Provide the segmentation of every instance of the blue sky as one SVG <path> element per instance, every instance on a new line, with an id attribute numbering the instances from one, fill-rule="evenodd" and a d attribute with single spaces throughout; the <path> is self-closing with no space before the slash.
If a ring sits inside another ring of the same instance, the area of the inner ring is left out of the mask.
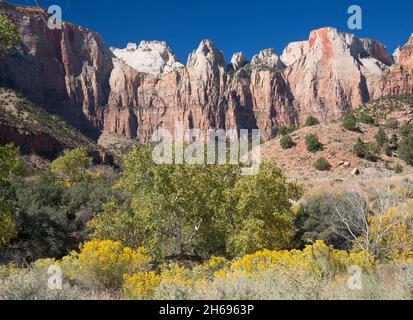
<path id="1" fill-rule="evenodd" d="M 307 39 L 310 31 L 323 26 L 332 26 L 344 31 L 350 31 L 364 37 L 370 37 L 383 41 L 392 52 L 398 45 L 404 45 L 413 31 L 413 0 L 394 0 L 390 1 L 376 0 L 281 0 L 257 0 L 253 1 L 237 0 L 180 1 L 152 0 L 141 1 L 135 0 L 39 0 L 42 5 L 46 7 L 52 4 L 62 5 L 63 11 L 63 19 L 82 25 L 100 33 L 110 46 L 123 47 L 129 42 L 138 42 L 142 40 L 163 40 L 167 42 L 182 62 L 186 62 L 188 54 L 197 47 L 200 41 L 207 38 L 212 39 L 225 54 L 228 61 L 234 52 L 243 51 L 248 58 L 265 48 L 274 48 L 280 53 L 289 42 Z M 354 32 L 348 29 L 347 24 L 348 17 L 347 10 L 351 4 L 359 4 L 363 10 L 363 30 Z M 9 0 L 10 3 L 31 4 L 34 0 Z"/>

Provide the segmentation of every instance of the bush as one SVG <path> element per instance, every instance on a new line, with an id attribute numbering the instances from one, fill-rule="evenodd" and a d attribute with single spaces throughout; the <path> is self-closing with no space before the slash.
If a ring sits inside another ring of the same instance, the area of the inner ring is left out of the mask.
<path id="1" fill-rule="evenodd" d="M 359 130 L 357 126 L 357 118 L 353 115 L 355 114 L 349 113 L 343 119 L 343 126 L 346 130 L 353 131 L 357 131 Z"/>
<path id="2" fill-rule="evenodd" d="M 19 29 L 8 17 L 3 14 L 0 14 L 0 58 L 5 54 L 6 54 L 17 44 L 20 39 Z"/>
<path id="3" fill-rule="evenodd" d="M 122 246 L 120 242 L 108 241 L 94 241 L 88 242 L 81 246 L 79 254 L 73 253 L 69 260 L 69 268 L 74 268 L 72 272 L 77 270 L 79 278 L 77 280 L 94 288 L 107 289 L 117 289 L 122 287 L 124 280 L 124 276 L 130 274 L 147 271 L 149 265 L 152 259 L 143 248 L 133 250 L 127 247 Z"/>
<path id="4" fill-rule="evenodd" d="M 11 274 L 0 283 L 0 300 L 75 300 L 79 299 L 81 295 L 81 291 L 78 287 L 72 286 L 67 283 L 62 283 L 62 290 L 50 290 L 48 287 L 48 280 L 49 276 L 47 270 L 33 266 L 25 270 L 20 270 Z"/>
<path id="5" fill-rule="evenodd" d="M 385 143 L 383 146 L 383 150 L 385 154 L 389 157 L 392 157 L 393 155 L 393 150 L 389 143 Z"/>
<path id="6" fill-rule="evenodd" d="M 292 138 L 288 135 L 283 135 L 280 140 L 280 144 L 283 149 L 290 149 L 294 147 L 296 145 Z"/>
<path id="7" fill-rule="evenodd" d="M 320 171 L 329 171 L 331 170 L 331 166 L 329 162 L 324 158 L 320 158 L 318 159 L 317 159 L 313 166 L 314 166 L 314 168 Z"/>
<path id="8" fill-rule="evenodd" d="M 375 119 L 370 115 L 365 112 L 362 112 L 359 117 L 360 122 L 371 125 L 375 125 L 376 123 Z"/>
<path id="9" fill-rule="evenodd" d="M 377 149 L 372 145 L 367 144 L 362 141 L 359 137 L 358 142 L 354 145 L 353 149 L 353 153 L 360 158 L 370 161 L 377 161 L 377 157 L 375 153 L 376 151 L 378 151 L 373 149 Z"/>
<path id="10" fill-rule="evenodd" d="M 320 124 L 320 121 L 316 118 L 312 116 L 310 116 L 306 121 L 305 126 L 315 126 Z"/>
<path id="11" fill-rule="evenodd" d="M 413 135 L 410 135 L 404 139 L 400 142 L 398 150 L 399 150 L 399 154 L 400 158 L 410 165 L 413 165 Z"/>
<path id="12" fill-rule="evenodd" d="M 308 151 L 314 153 L 315 153 L 323 149 L 323 147 L 319 140 L 318 136 L 315 134 L 310 134 L 305 137 L 305 141 L 307 148 Z"/>
<path id="13" fill-rule="evenodd" d="M 404 169 L 402 165 L 398 164 L 397 163 L 394 169 L 394 170 L 396 174 L 400 174 L 404 172 Z"/>
<path id="14" fill-rule="evenodd" d="M 413 134 L 413 124 L 408 124 L 404 125 L 404 126 L 400 128 L 400 132 L 404 137 L 408 137 L 408 136 Z"/>
<path id="15" fill-rule="evenodd" d="M 288 127 L 281 127 L 277 130 L 279 130 L 279 134 L 283 136 L 286 135 L 287 135 L 297 130 L 297 127 L 295 125 L 291 125 Z"/>
<path id="16" fill-rule="evenodd" d="M 378 132 L 375 137 L 377 143 L 381 148 L 385 145 L 384 144 L 388 142 L 388 138 L 386 133 L 383 128 L 379 128 Z"/>

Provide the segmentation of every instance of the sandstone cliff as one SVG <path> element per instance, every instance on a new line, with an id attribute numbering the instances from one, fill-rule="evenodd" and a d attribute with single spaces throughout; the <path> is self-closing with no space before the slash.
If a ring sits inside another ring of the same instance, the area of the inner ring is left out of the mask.
<path id="1" fill-rule="evenodd" d="M 22 92 L 49 111 L 60 115 L 90 136 L 95 138 L 102 132 L 116 134 L 135 139 L 141 143 L 148 142 L 153 132 L 159 128 L 174 130 L 176 122 L 182 124 L 184 128 L 215 129 L 261 129 L 263 139 L 270 139 L 277 135 L 277 129 L 281 126 L 304 123 L 308 116 L 314 115 L 324 122 L 337 118 L 373 98 L 413 91 L 413 38 L 394 56 L 389 54 L 384 44 L 371 39 L 361 39 L 352 34 L 340 32 L 333 28 L 323 28 L 311 32 L 309 40 L 291 43 L 280 57 L 273 49 L 262 50 L 249 63 L 242 53 L 235 54 L 228 65 L 223 54 L 211 40 L 203 40 L 197 49 L 190 54 L 186 65 L 181 64 L 166 43 L 157 41 L 146 41 L 137 45 L 131 44 L 125 49 L 110 49 L 98 34 L 70 23 L 64 23 L 64 30 L 50 30 L 46 27 L 42 13 L 22 7 L 0 8 L 0 12 L 6 13 L 19 25 L 22 35 L 22 46 L 0 62 L 0 84 L 7 85 Z"/>

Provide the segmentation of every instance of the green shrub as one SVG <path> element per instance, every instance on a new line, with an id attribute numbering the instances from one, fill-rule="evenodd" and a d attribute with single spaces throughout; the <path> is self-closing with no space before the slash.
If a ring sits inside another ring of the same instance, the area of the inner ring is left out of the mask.
<path id="1" fill-rule="evenodd" d="M 279 134 L 283 136 L 286 135 L 287 135 L 297 130 L 298 129 L 295 125 L 291 125 L 287 127 L 283 126 L 285 127 L 280 127 L 278 130 Z"/>
<path id="2" fill-rule="evenodd" d="M 399 124 L 398 120 L 394 119 L 389 119 L 386 124 L 386 128 L 387 127 L 391 129 L 397 130 L 399 128 Z"/>
<path id="3" fill-rule="evenodd" d="M 365 112 L 362 112 L 359 117 L 360 122 L 371 125 L 375 125 L 376 123 L 375 119 L 370 115 Z"/>
<path id="4" fill-rule="evenodd" d="M 389 157 L 392 157 L 393 155 L 393 150 L 389 143 L 385 143 L 383 146 L 383 150 L 385 154 Z"/>
<path id="5" fill-rule="evenodd" d="M 288 135 L 283 135 L 280 140 L 280 144 L 283 149 L 290 149 L 294 147 L 296 145 L 292 138 Z"/>
<path id="6" fill-rule="evenodd" d="M 401 141 L 398 149 L 400 158 L 410 165 L 413 165 L 413 135 L 410 135 Z"/>
<path id="7" fill-rule="evenodd" d="M 305 126 L 315 126 L 320 124 L 320 121 L 316 118 L 312 116 L 311 116 L 309 117 L 308 117 L 306 121 Z"/>
<path id="8" fill-rule="evenodd" d="M 354 131 L 358 131 L 357 122 L 357 118 L 353 115 L 355 114 L 349 113 L 343 119 L 343 127 L 347 130 Z"/>
<path id="9" fill-rule="evenodd" d="M 19 29 L 8 17 L 3 14 L 0 14 L 0 57 L 5 54 L 6 54 L 17 44 L 20 39 Z"/>
<path id="10" fill-rule="evenodd" d="M 397 163 L 394 169 L 394 170 L 396 174 L 400 174 L 404 172 L 404 169 L 402 165 L 398 164 Z"/>
<path id="11" fill-rule="evenodd" d="M 377 143 L 381 148 L 385 145 L 384 144 L 388 142 L 388 138 L 386 133 L 384 129 L 383 128 L 379 128 L 378 132 L 375 137 Z"/>
<path id="12" fill-rule="evenodd" d="M 329 162 L 324 158 L 320 157 L 322 158 L 317 159 L 313 166 L 314 166 L 314 168 L 320 171 L 329 171 L 331 170 L 331 166 Z"/>
<path id="13" fill-rule="evenodd" d="M 400 128 L 400 132 L 404 137 L 408 137 L 408 136 L 413 134 L 413 124 L 408 124 L 404 125 L 404 126 Z"/>
<path id="14" fill-rule="evenodd" d="M 376 155 L 377 149 L 374 145 L 365 143 L 359 138 L 357 143 L 355 144 L 353 148 L 353 152 L 357 157 L 371 161 L 375 161 L 377 160 L 377 156 Z"/>
<path id="15" fill-rule="evenodd" d="M 323 147 L 319 140 L 319 139 L 318 135 L 314 134 L 309 134 L 305 137 L 305 141 L 307 148 L 308 151 L 314 153 L 323 149 Z"/>

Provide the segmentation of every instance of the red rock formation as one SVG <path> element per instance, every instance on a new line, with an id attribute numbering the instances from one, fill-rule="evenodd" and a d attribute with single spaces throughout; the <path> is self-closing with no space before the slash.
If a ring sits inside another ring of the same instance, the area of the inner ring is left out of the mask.
<path id="1" fill-rule="evenodd" d="M 12 10 L 0 8 L 19 25 L 23 36 L 23 47 L 0 62 L 0 82 L 18 89 L 49 110 L 60 114 L 85 132 L 92 133 L 103 131 L 123 135 L 143 143 L 148 142 L 153 132 L 159 128 L 174 130 L 176 122 L 182 124 L 184 128 L 215 129 L 247 129 L 260 128 L 264 139 L 274 138 L 279 126 L 303 123 L 311 114 L 324 121 L 338 118 L 344 113 L 371 99 L 384 94 L 412 92 L 413 64 L 412 51 L 413 43 L 412 39 L 401 50 L 398 64 L 393 65 L 393 58 L 382 43 L 369 39 L 360 39 L 351 34 L 339 32 L 333 28 L 324 28 L 311 32 L 309 40 L 289 44 L 281 58 L 271 49 L 262 51 L 249 64 L 243 56 L 233 59 L 233 65 L 228 66 L 223 55 L 210 40 L 204 40 L 189 57 L 185 67 L 162 69 L 162 73 L 144 74 L 129 66 L 141 65 L 128 56 L 128 65 L 114 56 L 98 34 L 66 22 L 62 31 L 50 30 L 46 27 L 41 14 L 22 8 Z M 166 45 L 152 45 L 149 41 L 145 45 L 155 50 Z M 153 66 L 145 60 L 145 66 Z M 159 57 L 154 51 L 152 56 Z"/>

